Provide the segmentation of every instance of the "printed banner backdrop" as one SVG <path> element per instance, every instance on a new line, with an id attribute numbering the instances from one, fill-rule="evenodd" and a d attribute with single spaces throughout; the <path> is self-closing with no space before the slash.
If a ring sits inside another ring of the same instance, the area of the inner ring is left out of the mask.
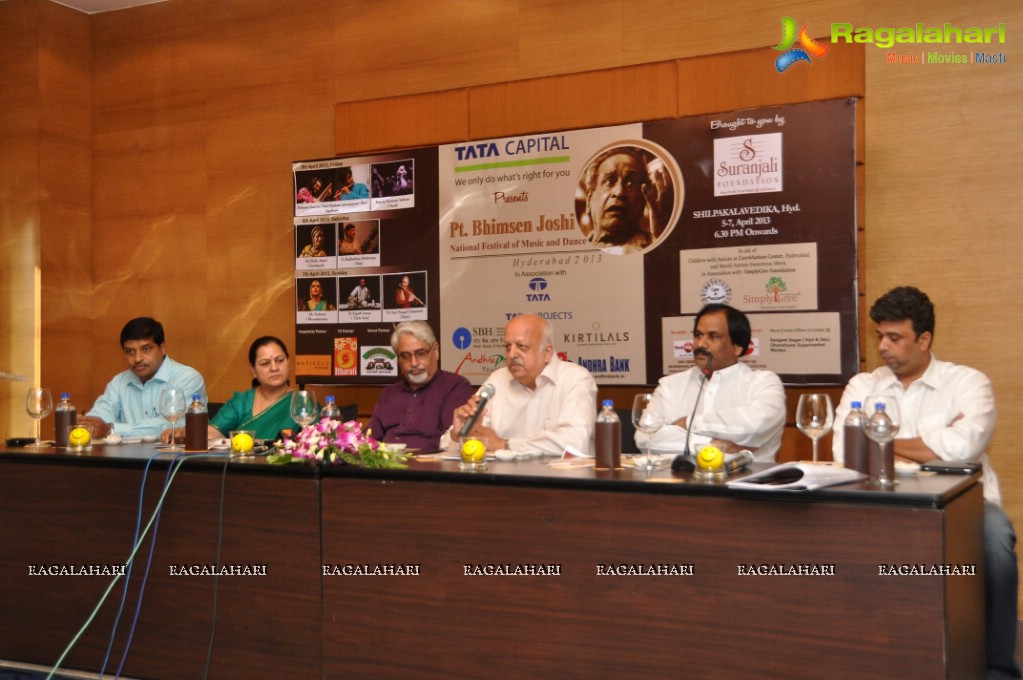
<path id="1" fill-rule="evenodd" d="M 723 302 L 748 312 L 755 328 L 748 363 L 777 371 L 788 384 L 842 384 L 858 370 L 855 197 L 855 101 L 837 100 L 610 127 L 484 140 L 379 156 L 294 163 L 298 381 L 303 382 L 377 383 L 394 381 L 397 367 L 387 339 L 396 322 L 416 317 L 432 322 L 441 343 L 442 366 L 479 384 L 504 361 L 503 327 L 515 314 L 532 313 L 551 320 L 558 354 L 589 369 L 601 385 L 648 384 L 691 365 L 692 315 L 708 302 Z M 348 199 L 339 193 L 364 177 L 369 184 L 368 198 Z M 401 173 L 405 194 L 394 193 Z M 318 228 L 327 246 L 315 246 Z"/>
<path id="2" fill-rule="evenodd" d="M 437 160 L 436 148 L 349 159 L 326 159 L 293 163 L 295 210 L 296 347 L 295 356 L 298 383 L 390 383 L 397 378 L 397 361 L 390 344 L 390 335 L 397 322 L 414 319 L 435 320 L 438 316 Z"/>

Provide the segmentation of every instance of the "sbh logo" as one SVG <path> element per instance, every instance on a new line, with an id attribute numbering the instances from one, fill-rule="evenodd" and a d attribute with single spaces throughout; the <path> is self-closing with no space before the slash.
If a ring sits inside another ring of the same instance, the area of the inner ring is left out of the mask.
<path id="1" fill-rule="evenodd" d="M 830 47 L 811 38 L 807 32 L 808 24 L 804 24 L 797 34 L 796 30 L 797 24 L 793 18 L 785 16 L 782 20 L 782 29 L 783 33 L 781 42 L 771 49 L 784 52 L 776 58 L 776 67 L 778 72 L 782 73 L 797 61 L 805 61 L 812 64 L 811 57 L 820 58 L 826 55 Z M 790 50 L 798 39 L 799 47 Z"/>

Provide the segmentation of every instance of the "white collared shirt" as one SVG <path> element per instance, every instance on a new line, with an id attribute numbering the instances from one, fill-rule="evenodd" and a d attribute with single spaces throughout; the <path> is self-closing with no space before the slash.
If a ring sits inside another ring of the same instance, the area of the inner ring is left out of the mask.
<path id="1" fill-rule="evenodd" d="M 697 406 L 696 401 L 703 378 L 702 370 L 695 366 L 686 371 L 660 378 L 651 407 L 659 411 L 666 423 L 672 423 L 684 417 L 689 419 L 696 405 L 696 413 L 689 425 L 689 430 L 673 424 L 666 425 L 651 436 L 637 431 L 635 441 L 642 450 L 649 446 L 654 450 L 682 452 L 688 436 L 691 451 L 715 438 L 732 442 L 755 451 L 754 458 L 759 462 L 773 462 L 779 448 L 785 423 L 786 405 L 784 388 L 777 375 L 767 370 L 754 370 L 740 362 L 715 372 L 704 387 Z"/>
<path id="2" fill-rule="evenodd" d="M 869 396 L 891 396 L 899 402 L 901 425 L 896 439 L 921 437 L 925 445 L 941 459 L 951 461 L 977 460 L 983 464 L 984 499 L 1000 505 L 1000 493 L 997 477 L 991 467 L 986 451 L 993 437 L 996 420 L 996 413 L 992 385 L 987 376 L 973 368 L 939 360 L 932 354 L 925 373 L 904 390 L 897 376 L 886 366 L 854 376 L 844 391 L 841 402 L 836 412 L 833 445 L 833 455 L 836 462 L 844 461 L 842 424 L 851 409 L 851 401 L 860 401 L 866 409 Z"/>
<path id="3" fill-rule="evenodd" d="M 484 411 L 482 424 L 490 428 L 500 437 L 508 440 L 510 450 L 518 452 L 540 452 L 552 456 L 560 456 L 568 444 L 584 452 L 592 452 L 596 413 L 596 384 L 590 372 L 578 364 L 562 361 L 555 355 L 537 378 L 535 389 L 529 389 L 513 377 L 506 366 L 494 372 L 486 382 L 495 386 L 495 393 Z M 447 449 L 454 443 L 450 429 L 441 440 L 441 447 Z"/>

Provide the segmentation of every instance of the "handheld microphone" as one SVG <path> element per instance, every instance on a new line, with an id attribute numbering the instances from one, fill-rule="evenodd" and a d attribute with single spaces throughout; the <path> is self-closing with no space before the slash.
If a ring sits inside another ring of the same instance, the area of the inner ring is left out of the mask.
<path id="1" fill-rule="evenodd" d="M 489 400 L 494 396 L 496 389 L 492 383 L 485 383 L 477 393 L 478 399 L 476 412 L 469 418 L 464 423 L 458 433 L 459 437 L 464 437 L 472 430 L 481 416 Z"/>
<path id="2" fill-rule="evenodd" d="M 673 461 L 671 467 L 673 471 L 679 472 L 692 471 L 695 467 L 693 463 L 690 459 L 690 441 L 692 424 L 705 384 L 709 380 L 713 373 L 712 369 L 713 355 L 707 352 L 707 362 L 705 366 L 701 371 L 701 376 L 699 390 L 690 416 L 686 424 L 687 431 L 685 445 L 683 453 L 677 455 Z"/>

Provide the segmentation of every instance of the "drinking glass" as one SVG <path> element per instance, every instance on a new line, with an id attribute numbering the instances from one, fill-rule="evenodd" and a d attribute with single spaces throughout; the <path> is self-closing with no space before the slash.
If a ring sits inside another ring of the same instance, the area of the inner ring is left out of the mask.
<path id="1" fill-rule="evenodd" d="M 185 392 L 183 389 L 171 387 L 164 387 L 160 393 L 158 403 L 158 409 L 160 414 L 171 423 L 171 433 L 170 446 L 165 450 L 170 451 L 183 451 L 184 447 L 177 445 L 175 435 L 175 423 L 186 413 L 186 403 Z"/>
<path id="2" fill-rule="evenodd" d="M 648 434 L 648 444 L 645 456 L 645 470 L 652 471 L 659 465 L 660 461 L 654 458 L 651 452 L 652 448 L 649 443 L 649 437 L 658 431 L 664 424 L 664 420 L 661 414 L 650 407 L 653 397 L 650 393 L 635 395 L 632 413 L 632 422 L 637 431 Z M 638 462 L 635 457 L 633 462 Z"/>
<path id="3" fill-rule="evenodd" d="M 829 395 L 821 393 L 805 393 L 800 395 L 797 406 L 796 421 L 798 429 L 812 440 L 813 452 L 813 463 L 818 462 L 818 456 L 819 440 L 831 430 L 834 422 L 834 410 Z"/>
<path id="4" fill-rule="evenodd" d="M 876 468 L 878 477 L 872 481 L 882 487 L 894 486 L 898 483 L 895 478 L 893 446 L 892 442 L 900 428 L 901 420 L 898 401 L 894 397 L 888 396 L 870 396 L 864 405 L 867 418 L 864 428 L 864 432 L 867 438 L 877 443 L 880 450 L 880 463 Z M 877 418 L 873 417 L 883 408 L 886 418 Z"/>
<path id="5" fill-rule="evenodd" d="M 317 419 L 319 413 L 314 392 L 310 390 L 301 390 L 293 393 L 291 400 L 290 414 L 293 420 L 304 428 Z"/>
<path id="6" fill-rule="evenodd" d="M 53 406 L 52 395 L 49 388 L 33 387 L 28 390 L 26 401 L 26 411 L 36 422 L 35 429 L 36 438 L 32 448 L 38 449 L 42 448 L 41 433 L 41 420 L 47 416 L 52 410 Z"/>

